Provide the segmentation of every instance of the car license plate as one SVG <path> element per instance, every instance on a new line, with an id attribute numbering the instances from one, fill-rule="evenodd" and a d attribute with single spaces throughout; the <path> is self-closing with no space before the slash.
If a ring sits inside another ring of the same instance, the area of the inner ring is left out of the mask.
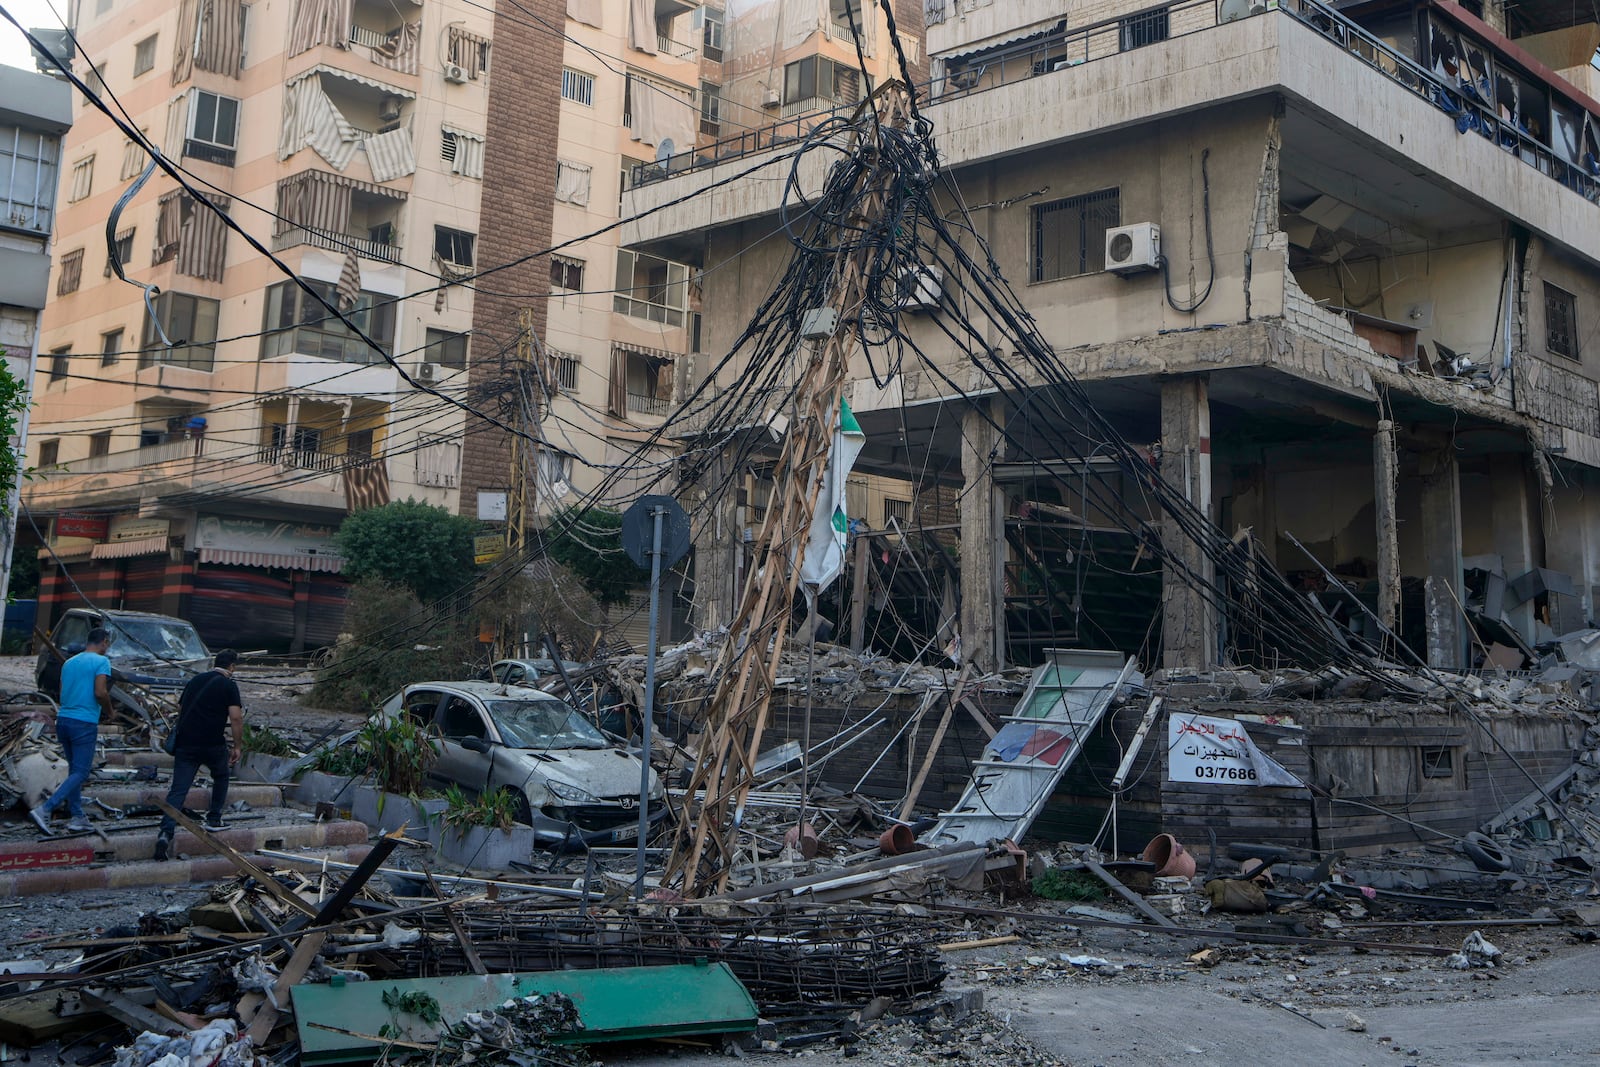
<path id="1" fill-rule="evenodd" d="M 629 824 L 615 828 L 612 834 L 613 840 L 618 841 L 637 839 L 638 829 L 637 824 Z"/>

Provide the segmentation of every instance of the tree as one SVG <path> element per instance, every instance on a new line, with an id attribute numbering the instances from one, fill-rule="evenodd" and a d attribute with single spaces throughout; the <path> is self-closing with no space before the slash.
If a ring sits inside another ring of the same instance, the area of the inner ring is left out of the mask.
<path id="1" fill-rule="evenodd" d="M 478 525 L 473 519 L 409 498 L 352 514 L 342 523 L 335 540 L 346 561 L 345 574 L 354 580 L 374 579 L 405 588 L 424 602 L 435 600 L 466 584 L 475 572 L 473 540 Z"/>
<path id="2" fill-rule="evenodd" d="M 548 555 L 577 577 L 602 605 L 623 604 L 644 578 L 644 573 L 621 548 L 622 515 L 614 510 L 596 507 L 586 510 L 568 508 L 554 516 L 546 532 L 546 548 Z"/>

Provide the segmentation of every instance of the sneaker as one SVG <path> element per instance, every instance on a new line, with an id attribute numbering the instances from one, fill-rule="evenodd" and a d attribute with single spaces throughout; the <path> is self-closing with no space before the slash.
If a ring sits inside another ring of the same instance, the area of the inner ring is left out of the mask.
<path id="1" fill-rule="evenodd" d="M 227 824 L 220 815 L 211 814 L 207 814 L 202 825 L 207 831 L 218 832 L 227 829 Z"/>
<path id="2" fill-rule="evenodd" d="M 85 818 L 74 818 L 67 824 L 66 831 L 73 833 L 90 832 L 94 830 L 93 825 Z"/>
<path id="3" fill-rule="evenodd" d="M 171 838 L 164 836 L 158 836 L 155 845 L 154 860 L 163 862 L 169 859 L 171 846 L 172 842 Z"/>
<path id="4" fill-rule="evenodd" d="M 52 835 L 52 831 L 48 820 L 48 814 L 40 807 L 34 807 L 29 810 L 29 817 L 44 835 Z"/>

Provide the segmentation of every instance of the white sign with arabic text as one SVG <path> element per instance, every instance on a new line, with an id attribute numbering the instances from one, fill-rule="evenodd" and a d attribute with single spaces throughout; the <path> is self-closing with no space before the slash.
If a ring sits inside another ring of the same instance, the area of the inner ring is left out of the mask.
<path id="1" fill-rule="evenodd" d="M 1281 765 L 1261 751 L 1250 738 L 1244 725 L 1238 721 L 1187 713 L 1175 713 L 1169 716 L 1169 780 L 1217 785 L 1303 787 L 1303 783 Z"/>

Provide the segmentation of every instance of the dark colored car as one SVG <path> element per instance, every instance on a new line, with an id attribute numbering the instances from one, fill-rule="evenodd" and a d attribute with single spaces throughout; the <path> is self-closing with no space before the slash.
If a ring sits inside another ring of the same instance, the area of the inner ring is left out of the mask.
<path id="1" fill-rule="evenodd" d="M 62 657 L 69 657 L 84 649 L 89 630 L 102 625 L 112 633 L 112 641 L 107 653 L 112 665 L 114 683 L 126 682 L 161 692 L 178 692 L 194 675 L 211 667 L 211 655 L 191 623 L 173 617 L 143 612 L 78 608 L 68 610 L 56 623 L 50 637 L 61 657 L 44 647 L 36 660 L 36 684 L 41 691 L 58 698 Z"/>

